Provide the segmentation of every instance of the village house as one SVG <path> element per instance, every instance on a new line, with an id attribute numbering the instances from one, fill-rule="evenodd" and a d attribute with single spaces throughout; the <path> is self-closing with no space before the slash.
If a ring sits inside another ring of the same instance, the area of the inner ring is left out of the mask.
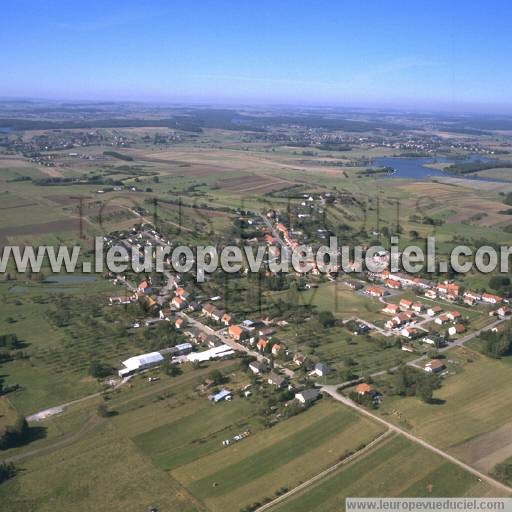
<path id="1" fill-rule="evenodd" d="M 443 347 L 447 345 L 447 343 L 446 339 L 442 336 L 435 333 L 430 333 L 423 337 L 421 341 L 428 344 L 436 347 L 439 348 Z"/>
<path id="2" fill-rule="evenodd" d="M 397 314 L 400 310 L 399 306 L 395 304 L 387 304 L 385 308 L 382 309 L 382 313 L 389 314 L 393 314 L 393 315 Z"/>
<path id="3" fill-rule="evenodd" d="M 243 338 L 245 337 L 245 331 L 238 325 L 230 325 L 228 328 L 228 333 L 234 340 L 239 341 Z"/>
<path id="4" fill-rule="evenodd" d="M 185 321 L 183 318 L 179 317 L 177 318 L 176 318 L 174 323 L 175 327 L 175 328 L 179 329 L 183 327 L 185 323 Z"/>
<path id="5" fill-rule="evenodd" d="M 226 313 L 222 316 L 221 321 L 225 326 L 229 326 L 232 322 L 232 320 L 233 320 L 231 315 L 227 313 Z"/>
<path id="6" fill-rule="evenodd" d="M 268 377 L 268 381 L 267 379 L 268 384 L 275 386 L 277 388 L 281 388 L 285 386 L 287 381 L 285 377 L 281 375 L 279 375 L 273 372 L 271 372 Z"/>
<path id="7" fill-rule="evenodd" d="M 463 300 L 464 304 L 471 306 L 473 306 L 476 304 L 476 300 L 473 298 L 469 296 L 464 296 Z"/>
<path id="8" fill-rule="evenodd" d="M 442 309 L 438 304 L 427 309 L 427 315 L 432 317 L 433 316 L 440 314 L 442 311 Z"/>
<path id="9" fill-rule="evenodd" d="M 502 297 L 495 295 L 487 293 L 483 293 L 482 296 L 482 301 L 491 304 L 497 304 L 502 302 L 503 301 Z"/>
<path id="10" fill-rule="evenodd" d="M 371 296 L 374 297 L 382 297 L 386 294 L 385 290 L 381 287 L 377 286 L 371 286 L 366 289 L 366 293 Z"/>
<path id="11" fill-rule="evenodd" d="M 410 353 L 414 353 L 414 349 L 411 345 L 407 344 L 402 344 L 401 349 L 402 351 Z"/>
<path id="12" fill-rule="evenodd" d="M 171 318 L 173 314 L 173 311 L 169 308 L 164 308 L 166 309 L 161 309 L 159 312 L 159 318 L 163 320 L 170 321 Z"/>
<path id="13" fill-rule="evenodd" d="M 199 311 L 201 309 L 201 305 L 199 302 L 195 301 L 194 301 L 189 304 L 187 309 L 191 312 Z"/>
<path id="14" fill-rule="evenodd" d="M 482 298 L 480 294 L 476 292 L 468 290 L 464 293 L 463 297 L 464 299 L 464 303 L 472 306 L 473 305 Z"/>
<path id="15" fill-rule="evenodd" d="M 216 322 L 220 322 L 225 313 L 225 311 L 219 309 L 215 309 L 211 314 L 210 318 L 214 321 Z"/>
<path id="16" fill-rule="evenodd" d="M 401 282 L 393 279 L 388 279 L 385 282 L 385 284 L 388 288 L 393 289 L 400 289 L 401 287 Z"/>
<path id="17" fill-rule="evenodd" d="M 410 339 L 415 337 L 418 333 L 418 331 L 416 328 L 412 327 L 408 326 L 410 327 L 404 327 L 400 332 L 401 335 L 405 337 Z"/>
<path id="18" fill-rule="evenodd" d="M 299 367 L 303 365 L 306 357 L 299 353 L 295 353 L 293 357 L 293 363 Z"/>
<path id="19" fill-rule="evenodd" d="M 423 311 L 424 307 L 424 306 L 422 303 L 418 302 L 412 304 L 411 309 L 416 313 L 420 313 Z"/>
<path id="20" fill-rule="evenodd" d="M 258 340 L 256 345 L 258 350 L 261 352 L 263 352 L 265 351 L 267 346 L 268 346 L 269 341 L 268 339 L 264 337 L 260 337 Z"/>
<path id="21" fill-rule="evenodd" d="M 265 363 L 257 361 L 252 361 L 254 362 L 249 363 L 249 368 L 253 373 L 257 375 L 260 374 L 265 373 L 268 371 L 268 367 Z"/>
<path id="22" fill-rule="evenodd" d="M 143 280 L 145 281 L 140 282 L 137 287 L 137 291 L 143 293 L 150 293 L 150 284 L 147 280 Z"/>
<path id="23" fill-rule="evenodd" d="M 434 322 L 439 325 L 442 325 L 449 321 L 449 319 L 448 315 L 444 314 L 439 316 L 434 320 Z"/>
<path id="24" fill-rule="evenodd" d="M 208 304 L 204 304 L 202 308 L 202 312 L 205 316 L 210 317 L 211 317 L 212 313 L 217 309 L 213 304 L 206 303 Z"/>
<path id="25" fill-rule="evenodd" d="M 464 333 L 465 332 L 465 328 L 464 325 L 460 324 L 456 324 L 454 325 L 449 327 L 448 331 L 448 335 L 453 336 Z"/>
<path id="26" fill-rule="evenodd" d="M 388 328 L 392 328 L 403 325 L 411 321 L 414 315 L 412 312 L 408 311 L 403 311 L 397 315 L 392 318 L 390 322 L 389 320 L 386 325 L 389 323 L 392 326 Z"/>
<path id="27" fill-rule="evenodd" d="M 410 309 L 413 303 L 412 301 L 405 299 L 401 299 L 399 305 L 402 310 L 406 310 Z"/>
<path id="28" fill-rule="evenodd" d="M 461 317 L 461 313 L 457 311 L 451 311 L 446 314 L 446 316 L 450 319 L 448 320 L 454 321 L 460 318 Z"/>
<path id="29" fill-rule="evenodd" d="M 438 284 L 436 288 L 439 294 L 445 298 L 450 300 L 454 300 L 459 297 L 460 288 L 457 284 L 446 281 L 445 282 Z"/>
<path id="30" fill-rule="evenodd" d="M 308 405 L 314 402 L 318 398 L 320 394 L 320 390 L 313 388 L 309 389 L 307 389 L 299 392 L 295 394 L 295 399 L 299 402 L 304 405 Z"/>
<path id="31" fill-rule="evenodd" d="M 175 296 L 171 301 L 171 303 L 175 308 L 179 310 L 183 309 L 186 305 L 186 300 L 178 296 Z"/>
<path id="32" fill-rule="evenodd" d="M 213 348 L 221 345 L 222 343 L 220 339 L 215 335 L 211 334 L 206 336 L 205 341 L 210 348 Z"/>
<path id="33" fill-rule="evenodd" d="M 359 290 L 359 289 L 363 288 L 363 284 L 360 282 L 353 280 L 347 280 L 349 281 L 345 281 L 345 285 L 349 287 L 350 289 L 355 290 Z"/>
<path id="34" fill-rule="evenodd" d="M 272 347 L 271 352 L 273 356 L 277 356 L 281 354 L 284 349 L 284 347 L 283 345 L 279 343 L 275 343 Z"/>
<path id="35" fill-rule="evenodd" d="M 425 364 L 424 370 L 428 373 L 436 373 L 441 372 L 444 368 L 445 370 L 445 365 L 442 360 L 437 359 L 433 359 Z"/>
<path id="36" fill-rule="evenodd" d="M 312 373 L 312 375 L 315 375 L 319 377 L 323 377 L 327 375 L 329 371 L 329 370 L 326 364 L 320 362 L 316 364 Z"/>
<path id="37" fill-rule="evenodd" d="M 357 394 L 363 396 L 371 392 L 373 388 L 372 387 L 372 386 L 366 383 L 361 383 L 356 386 L 355 391 Z"/>
<path id="38" fill-rule="evenodd" d="M 506 317 L 511 315 L 512 314 L 512 310 L 510 307 L 506 306 L 501 306 L 497 311 L 496 309 L 496 314 L 500 317 Z"/>
<path id="39" fill-rule="evenodd" d="M 178 287 L 175 291 L 175 295 L 182 298 L 186 300 L 190 297 L 190 293 L 184 288 L 182 287 Z"/>
<path id="40" fill-rule="evenodd" d="M 427 289 L 424 294 L 424 296 L 430 299 L 436 299 L 438 295 L 436 289 L 432 289 L 434 288 L 430 289 Z"/>

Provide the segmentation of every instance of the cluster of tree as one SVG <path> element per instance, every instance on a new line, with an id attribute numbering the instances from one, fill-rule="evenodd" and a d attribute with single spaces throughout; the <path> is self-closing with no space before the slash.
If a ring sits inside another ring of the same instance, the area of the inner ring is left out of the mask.
<path id="1" fill-rule="evenodd" d="M 212 381 L 213 385 L 221 385 L 227 382 L 227 378 L 220 370 L 216 369 L 215 369 L 208 373 L 207 378 Z"/>
<path id="2" fill-rule="evenodd" d="M 24 416 L 18 414 L 13 424 L 5 426 L 1 432 L 0 430 L 0 450 L 2 450 L 18 446 L 27 441 L 29 436 L 29 429 L 28 424 Z"/>
<path id="3" fill-rule="evenodd" d="M 0 484 L 15 476 L 17 471 L 15 466 L 13 463 L 3 462 L 4 463 L 0 463 Z"/>
<path id="4" fill-rule="evenodd" d="M 505 162 L 507 161 L 499 162 L 484 162 L 480 161 L 461 163 L 453 164 L 447 167 L 444 171 L 456 174 L 468 174 L 491 169 L 498 168 L 512 168 L 512 162 Z M 512 203 L 505 203 L 508 204 L 512 204 Z"/>
<path id="5" fill-rule="evenodd" d="M 113 374 L 114 370 L 110 365 L 104 363 L 98 362 L 92 362 L 89 368 L 89 374 L 95 378 L 99 379 L 103 379 Z"/>
<path id="6" fill-rule="evenodd" d="M 487 355 L 494 358 L 500 358 L 512 354 L 512 347 L 511 332 L 510 328 L 500 332 L 486 331 L 482 332 L 480 336 L 483 342 L 482 348 L 482 352 Z"/>
<path id="7" fill-rule="evenodd" d="M 335 326 L 337 322 L 332 312 L 330 311 L 324 310 L 326 311 L 320 311 L 318 315 L 318 320 L 321 325 L 325 328 L 330 328 Z"/>
<path id="8" fill-rule="evenodd" d="M 355 402 L 367 408 L 374 409 L 376 409 L 378 406 L 377 402 L 373 400 L 372 396 L 368 394 L 367 393 L 362 395 L 354 391 L 352 391 L 349 395 L 350 399 Z"/>
<path id="9" fill-rule="evenodd" d="M 496 465 L 493 471 L 493 475 L 499 480 L 505 483 L 510 485 L 512 482 L 512 464 L 507 462 L 501 463 Z"/>
<path id="10" fill-rule="evenodd" d="M 489 287 L 494 290 L 499 290 L 506 289 L 510 286 L 511 282 L 509 277 L 505 276 L 497 275 L 492 277 L 491 277 L 489 281 Z"/>
<path id="11" fill-rule="evenodd" d="M 5 348 L 12 350 L 18 349 L 21 348 L 21 343 L 16 334 L 8 333 L 10 334 L 6 334 L 0 335 L 0 347 Z"/>
<path id="12" fill-rule="evenodd" d="M 416 396 L 426 403 L 432 402 L 433 398 L 433 392 L 440 387 L 440 380 L 438 376 L 420 372 L 406 365 L 401 365 L 396 371 L 394 375 L 394 380 L 392 386 L 392 393 L 403 396 Z"/>
<path id="13" fill-rule="evenodd" d="M 171 359 L 166 359 L 163 364 L 163 369 L 166 374 L 171 377 L 175 377 L 180 375 L 182 372 L 180 366 L 172 362 Z"/>
<path id="14" fill-rule="evenodd" d="M 133 157 L 114 151 L 105 151 L 104 150 L 103 155 L 107 156 L 111 156 L 111 157 L 126 161 L 133 161 Z"/>

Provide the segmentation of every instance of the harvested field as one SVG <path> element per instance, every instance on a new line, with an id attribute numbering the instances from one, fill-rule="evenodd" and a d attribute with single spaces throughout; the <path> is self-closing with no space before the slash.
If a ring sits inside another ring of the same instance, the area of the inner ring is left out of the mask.
<path id="1" fill-rule="evenodd" d="M 504 461 L 512 456 L 512 421 L 495 430 L 478 436 L 456 447 L 452 450 L 453 454 L 469 464 L 484 472 L 489 472 L 493 469 L 495 465 Z"/>
<path id="2" fill-rule="evenodd" d="M 74 196 L 58 195 L 55 194 L 51 195 L 43 196 L 44 198 L 49 200 L 60 205 L 66 206 L 71 205 L 78 205 L 79 201 L 78 196 Z M 93 199 L 89 196 L 81 196 L 84 200 L 89 199 Z"/>
<path id="3" fill-rule="evenodd" d="M 259 193 L 265 193 L 290 187 L 297 184 L 291 181 L 276 178 L 272 178 L 265 175 L 250 175 L 241 177 L 221 179 L 218 184 L 222 189 L 226 191 L 244 193 L 244 192 Z"/>
<path id="4" fill-rule="evenodd" d="M 21 226 L 8 227 L 0 229 L 0 246 L 7 245 L 9 237 L 23 235 L 39 235 L 74 231 L 79 234 L 79 218 L 69 218 L 71 219 L 53 221 L 40 224 L 32 224 Z"/>

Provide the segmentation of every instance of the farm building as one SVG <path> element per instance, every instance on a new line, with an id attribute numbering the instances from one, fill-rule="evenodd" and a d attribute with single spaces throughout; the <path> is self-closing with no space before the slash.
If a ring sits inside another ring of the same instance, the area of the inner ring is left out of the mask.
<path id="1" fill-rule="evenodd" d="M 219 359 L 233 355 L 235 352 L 229 345 L 223 344 L 201 352 L 195 352 L 188 355 L 187 358 L 188 361 L 193 362 L 198 361 L 198 362 L 211 360 L 214 359 Z"/>
<path id="2" fill-rule="evenodd" d="M 163 355 L 159 352 L 150 352 L 152 353 L 143 354 L 138 356 L 134 356 L 122 362 L 123 367 L 118 373 L 120 377 L 124 377 L 132 374 L 138 371 L 152 367 L 157 365 L 161 363 L 164 359 Z"/>
<path id="3" fill-rule="evenodd" d="M 224 389 L 222 389 L 222 390 L 215 394 L 209 395 L 208 398 L 211 402 L 217 403 L 221 401 L 229 401 L 232 399 L 232 395 L 231 391 Z"/>

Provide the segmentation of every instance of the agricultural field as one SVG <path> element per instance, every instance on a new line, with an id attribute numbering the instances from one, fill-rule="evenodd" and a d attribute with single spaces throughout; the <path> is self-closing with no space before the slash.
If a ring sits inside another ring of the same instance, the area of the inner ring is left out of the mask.
<path id="1" fill-rule="evenodd" d="M 333 464 L 347 452 L 356 449 L 361 445 L 369 442 L 380 432 L 380 427 L 325 399 L 307 411 L 274 427 L 269 431 L 250 437 L 239 444 L 225 450 L 216 452 L 172 470 L 171 475 L 176 479 L 193 495 L 205 503 L 210 510 L 234 510 L 271 496 L 281 488 L 290 488 Z"/>
<path id="2" fill-rule="evenodd" d="M 379 413 L 385 418 L 398 424 L 411 432 L 482 470 L 487 471 L 506 458 L 511 452 L 509 432 L 512 424 L 512 397 L 510 393 L 496 391 L 507 389 L 510 373 L 510 363 L 507 359 L 501 360 L 492 359 L 466 348 L 454 348 L 445 353 L 450 365 L 449 375 L 443 380 L 441 388 L 435 392 L 437 405 L 425 404 L 413 398 L 400 398 L 388 397 L 383 402 Z"/>
<path id="3" fill-rule="evenodd" d="M 273 512 L 327 512 L 333 510 L 344 510 L 344 501 L 346 497 L 371 497 L 375 496 L 398 497 L 428 497 L 499 496 L 499 491 L 470 474 L 440 457 L 414 444 L 402 437 L 394 437 L 383 440 L 371 452 L 357 460 L 341 467 L 323 479 L 279 504 L 269 508 Z"/>

